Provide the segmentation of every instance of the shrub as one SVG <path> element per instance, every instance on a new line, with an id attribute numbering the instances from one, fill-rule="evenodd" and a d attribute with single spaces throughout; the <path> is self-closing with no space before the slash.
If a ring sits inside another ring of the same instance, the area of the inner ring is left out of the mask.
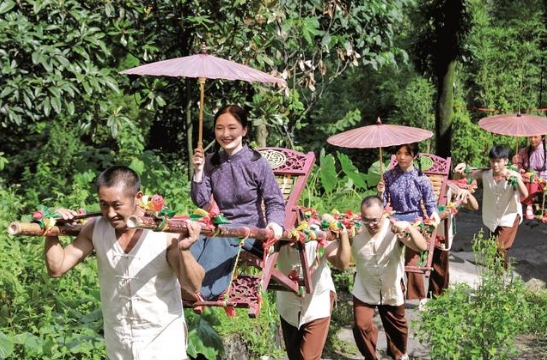
<path id="1" fill-rule="evenodd" d="M 432 301 L 428 302 L 425 309 L 416 325 L 418 338 L 429 345 L 431 359 L 462 359 L 481 360 L 492 359 L 511 359 L 516 353 L 514 342 L 516 336 L 524 330 L 530 313 L 526 302 L 523 280 L 514 276 L 510 265 L 507 270 L 503 268 L 502 261 L 497 254 L 495 239 L 484 239 L 481 232 L 475 239 L 474 247 L 475 261 L 481 265 L 480 283 L 476 290 L 464 284 L 450 287 L 446 293 Z"/>

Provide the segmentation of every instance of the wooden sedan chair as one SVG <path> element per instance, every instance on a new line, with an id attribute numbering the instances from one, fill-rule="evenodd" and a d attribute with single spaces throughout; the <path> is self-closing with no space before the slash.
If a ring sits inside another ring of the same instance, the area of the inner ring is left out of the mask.
<path id="1" fill-rule="evenodd" d="M 263 242 L 264 252 L 263 259 L 245 251 L 239 251 L 238 264 L 234 272 L 232 282 L 228 290 L 215 301 L 198 301 L 191 304 L 196 312 L 202 312 L 204 306 L 223 306 L 228 314 L 235 314 L 234 308 L 248 308 L 249 317 L 256 317 L 260 310 L 263 291 L 268 290 L 276 290 L 289 291 L 299 294 L 312 293 L 311 273 L 306 256 L 304 244 L 296 241 L 293 246 L 297 247 L 300 253 L 301 264 L 303 269 L 308 269 L 301 278 L 296 279 L 288 274 L 284 274 L 275 268 L 281 246 L 288 246 L 291 241 L 280 241 L 272 240 Z M 289 149 L 273 148 L 258 148 L 259 152 L 267 159 L 272 168 L 284 197 L 286 217 L 284 228 L 290 230 L 296 227 L 301 220 L 298 203 L 313 167 L 315 160 L 314 152 L 303 153 Z"/>

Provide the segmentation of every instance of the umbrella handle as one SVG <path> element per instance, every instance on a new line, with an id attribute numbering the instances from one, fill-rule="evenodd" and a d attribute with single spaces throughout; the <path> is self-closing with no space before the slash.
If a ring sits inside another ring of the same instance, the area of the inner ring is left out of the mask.
<path id="1" fill-rule="evenodd" d="M 382 153 L 382 149 L 380 146 L 379 151 L 380 168 L 380 179 L 382 179 L 383 175 L 383 166 Z"/>
<path id="2" fill-rule="evenodd" d="M 198 150 L 203 150 L 203 140 L 202 142 L 203 134 L 203 122 L 204 100 L 204 92 L 205 78 L 199 78 L 200 90 L 200 105 L 199 114 L 198 135 L 198 142 L 197 146 Z"/>

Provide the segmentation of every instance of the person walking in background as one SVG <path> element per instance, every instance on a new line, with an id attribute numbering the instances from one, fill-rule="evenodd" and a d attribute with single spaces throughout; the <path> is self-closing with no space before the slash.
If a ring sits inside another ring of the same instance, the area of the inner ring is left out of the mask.
<path id="1" fill-rule="evenodd" d="M 276 291 L 278 313 L 280 314 L 282 332 L 286 350 L 289 360 L 320 360 L 327 338 L 333 306 L 336 298 L 336 294 L 329 263 L 340 269 L 346 268 L 350 260 L 349 243 L 347 230 L 343 229 L 339 233 L 340 239 L 328 242 L 323 252 L 319 251 L 319 244 L 316 240 L 305 243 L 307 262 L 313 269 L 311 277 L 313 289 L 312 294 L 299 295 L 286 291 Z M 277 264 L 278 271 L 287 274 L 294 270 L 300 278 L 304 275 L 301 266 L 300 252 L 292 245 L 281 246 Z M 332 218 L 324 216 L 323 220 L 331 222 Z M 345 254 L 347 259 L 339 258 Z"/>
<path id="2" fill-rule="evenodd" d="M 382 178 L 377 187 L 378 196 L 383 199 L 384 206 L 389 206 L 396 212 L 393 216 L 397 219 L 413 223 L 418 218 L 432 218 L 436 224 L 440 224 L 437 203 L 431 183 L 427 176 L 422 173 L 420 167 L 418 143 L 397 145 L 395 154 L 397 165 L 384 173 Z M 422 300 L 426 298 L 424 279 L 422 274 L 407 272 L 408 285 L 406 299 L 418 299 Z M 420 260 L 420 253 L 410 248 L 406 252 L 406 265 L 417 265 Z M 414 159 L 417 159 L 418 169 L 414 165 Z"/>
<path id="3" fill-rule="evenodd" d="M 528 137 L 529 145 L 526 147 L 521 149 L 512 159 L 513 164 L 517 166 L 519 170 L 522 170 L 526 172 L 533 171 L 535 172 L 538 178 L 543 180 L 543 184 L 547 181 L 547 157 L 546 155 L 547 149 L 545 145 L 545 135 L 536 135 Z M 526 206 L 525 215 L 525 219 L 534 219 L 534 214 L 533 204 L 535 195 L 543 189 L 543 185 L 539 184 L 538 179 L 530 179 L 528 174 L 527 179 L 524 179 L 528 192 L 528 197 L 522 199 L 522 203 Z"/>
<path id="4" fill-rule="evenodd" d="M 509 151 L 507 147 L 500 145 L 494 145 L 489 152 L 489 157 L 490 169 L 475 169 L 470 172 L 466 171 L 467 167 L 465 163 L 461 163 L 456 166 L 454 170 L 454 178 L 466 177 L 470 177 L 478 180 L 482 179 L 483 185 L 482 214 L 482 220 L 484 224 L 497 239 L 498 252 L 502 259 L 504 267 L 507 268 L 508 264 L 508 257 L 507 252 L 511 248 L 516 237 L 518 227 L 522 220 L 522 206 L 519 199 L 528 197 L 528 191 L 523 181 L 520 173 L 507 168 L 509 161 Z"/>
<path id="5" fill-rule="evenodd" d="M 438 227 L 437 236 L 437 240 L 433 255 L 432 264 L 432 269 L 429 279 L 428 291 L 432 294 L 433 298 L 442 295 L 445 290 L 448 289 L 450 280 L 449 271 L 449 262 L 450 250 L 455 234 L 455 223 L 456 219 L 453 215 L 449 215 L 450 217 L 446 220 L 441 221 Z M 458 185 L 451 185 L 449 182 L 447 197 L 450 201 L 460 205 L 458 206 L 473 211 L 477 211 L 479 207 L 478 201 L 469 189 L 460 188 Z"/>
<path id="6" fill-rule="evenodd" d="M 192 160 L 195 169 L 191 185 L 191 197 L 195 205 L 201 208 L 208 208 L 214 200 L 223 215 L 234 224 L 247 225 L 271 229 L 278 240 L 282 235 L 285 218 L 285 206 L 283 197 L 273 172 L 267 160 L 257 151 L 249 147 L 244 140 L 248 132 L 247 113 L 237 105 L 226 105 L 217 112 L 214 119 L 214 129 L 216 141 L 223 149 L 205 157 L 202 150 L 196 149 Z M 206 300 L 215 300 L 228 288 L 239 250 L 239 239 L 201 237 L 190 249 L 192 254 L 205 269 L 205 276 L 199 296 Z M 263 251 L 261 240 L 247 239 L 242 248 L 262 258 Z"/>
<path id="7" fill-rule="evenodd" d="M 358 349 L 367 360 L 378 360 L 377 351 L 378 329 L 373 320 L 376 308 L 378 310 L 386 335 L 388 355 L 397 360 L 408 360 L 407 346 L 409 327 L 405 311 L 404 256 L 405 248 L 419 252 L 425 250 L 427 246 L 426 241 L 420 232 L 408 222 L 387 219 L 382 200 L 376 196 L 368 196 L 363 199 L 361 205 L 361 219 L 364 229 L 351 240 L 351 252 L 354 260 L 356 272 L 353 289 L 353 298 L 354 316 L 353 333 Z M 343 261 L 342 266 L 349 266 L 349 256 L 341 252 L 348 251 L 346 247 L 338 248 L 339 258 Z"/>
<path id="8" fill-rule="evenodd" d="M 133 170 L 124 166 L 113 166 L 101 173 L 97 180 L 97 191 L 102 216 L 90 219 L 83 227 L 75 240 L 64 248 L 57 237 L 46 237 L 44 251 L 47 270 L 50 277 L 60 277 L 93 252 L 97 256 L 106 348 L 109 360 L 130 360 L 134 359 L 151 360 L 186 360 L 186 329 L 181 296 L 181 286 L 192 294 L 199 290 L 204 274 L 203 268 L 197 263 L 188 250 L 199 237 L 202 225 L 188 220 L 188 236 L 128 228 L 125 221 L 131 215 L 144 215 L 144 210 L 139 207 L 142 196 L 139 177 Z M 66 220 L 72 219 L 77 212 L 60 208 L 57 212 Z"/>

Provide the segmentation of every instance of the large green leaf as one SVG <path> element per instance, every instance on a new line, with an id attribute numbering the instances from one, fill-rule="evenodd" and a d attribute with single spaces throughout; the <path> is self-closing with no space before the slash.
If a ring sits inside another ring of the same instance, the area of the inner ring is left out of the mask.
<path id="1" fill-rule="evenodd" d="M 372 164 L 368 170 L 367 177 L 367 181 L 369 186 L 376 186 L 380 180 L 380 179 L 382 175 L 387 169 L 389 165 L 389 161 L 383 164 L 379 162 L 381 161 L 377 161 Z"/>
<path id="2" fill-rule="evenodd" d="M 12 340 L 2 332 L 0 332 L 0 359 L 5 359 L 9 357 L 13 351 L 14 347 L 14 344 Z"/>
<path id="3" fill-rule="evenodd" d="M 43 341 L 37 336 L 28 332 L 25 332 L 21 334 L 17 334 L 14 338 L 15 342 L 22 345 L 25 349 L 26 352 L 33 354 L 41 354 L 42 350 L 42 345 Z"/>
<path id="4" fill-rule="evenodd" d="M 366 188 L 367 186 L 366 182 L 363 176 L 352 162 L 350 158 L 345 154 L 341 153 L 337 153 L 337 157 L 340 162 L 342 170 L 354 183 L 358 188 Z"/>
<path id="5" fill-rule="evenodd" d="M 321 180 L 322 185 L 326 192 L 330 193 L 336 188 L 337 182 L 337 174 L 335 166 L 335 161 L 334 157 L 330 154 L 325 156 L 321 155 L 320 164 L 319 176 Z"/>
<path id="6" fill-rule="evenodd" d="M 2 14 L 6 13 L 12 9 L 16 4 L 15 2 L 11 0 L 6 0 L 8 1 L 2 1 L 2 3 L 0 3 L 0 14 Z"/>
<path id="7" fill-rule="evenodd" d="M 224 353 L 223 343 L 221 338 L 208 321 L 204 318 L 200 318 L 197 326 L 191 329 L 188 334 L 188 347 L 187 351 L 189 356 L 195 357 L 199 354 L 201 354 L 209 360 L 215 360 Z"/>

